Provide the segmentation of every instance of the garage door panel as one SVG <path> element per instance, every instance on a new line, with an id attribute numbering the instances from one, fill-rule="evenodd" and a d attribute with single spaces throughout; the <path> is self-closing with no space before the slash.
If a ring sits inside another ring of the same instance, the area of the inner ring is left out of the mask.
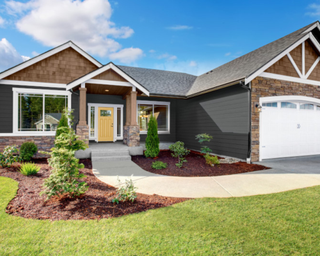
<path id="1" fill-rule="evenodd" d="M 307 155 L 320 154 L 320 110 L 312 109 L 300 109 L 300 102 L 295 102 L 297 108 L 281 108 L 281 103 L 278 101 L 278 107 L 263 107 L 260 116 L 260 138 L 261 150 L 260 154 L 262 159 L 285 157 L 302 156 Z"/>

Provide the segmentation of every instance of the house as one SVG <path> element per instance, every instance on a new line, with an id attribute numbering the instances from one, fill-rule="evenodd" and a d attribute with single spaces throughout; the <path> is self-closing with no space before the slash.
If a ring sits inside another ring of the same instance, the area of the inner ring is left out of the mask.
<path id="1" fill-rule="evenodd" d="M 208 133 L 214 137 L 209 146 L 216 154 L 232 156 L 253 161 L 272 158 L 320 154 L 320 27 L 318 21 L 309 25 L 204 74 L 197 76 L 183 73 L 124 66 L 111 63 L 103 65 L 70 41 L 31 59 L 0 73 L 0 117 L 2 121 L 0 128 L 0 147 L 10 144 L 20 144 L 25 140 L 34 140 L 42 151 L 53 146 L 57 116 L 65 106 L 74 109 L 76 134 L 87 141 L 106 142 L 122 141 L 131 148 L 137 146 L 146 139 L 147 126 L 150 115 L 154 114 L 158 122 L 160 141 L 174 142 L 180 140 L 190 149 L 199 149 L 200 144 L 195 141 L 195 134 Z"/>

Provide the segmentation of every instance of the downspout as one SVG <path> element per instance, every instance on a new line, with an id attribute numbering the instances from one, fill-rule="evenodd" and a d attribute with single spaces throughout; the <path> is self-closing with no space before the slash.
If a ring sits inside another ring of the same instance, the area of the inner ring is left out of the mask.
<path id="1" fill-rule="evenodd" d="M 247 163 L 251 163 L 251 106 L 252 102 L 251 98 L 251 82 L 247 83 L 249 84 L 244 84 L 243 80 L 241 83 L 242 84 L 242 88 L 246 89 L 248 92 L 248 103 L 249 123 L 248 140 L 248 144 L 247 159 Z"/>

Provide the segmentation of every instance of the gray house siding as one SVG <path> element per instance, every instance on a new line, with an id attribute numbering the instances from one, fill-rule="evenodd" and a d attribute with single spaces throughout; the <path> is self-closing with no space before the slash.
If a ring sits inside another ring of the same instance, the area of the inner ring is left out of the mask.
<path id="1" fill-rule="evenodd" d="M 213 153 L 241 158 L 244 159 L 247 157 L 248 147 L 249 121 L 249 92 L 239 85 L 230 87 L 185 100 L 178 100 L 177 113 L 177 139 L 184 142 L 187 148 L 199 150 L 201 146 L 195 139 L 196 134 L 207 133 L 213 136 L 213 140 L 207 144 L 213 151 Z"/>
<path id="2" fill-rule="evenodd" d="M 39 90 L 40 93 L 42 89 L 43 90 L 60 90 L 56 88 L 36 87 L 28 87 L 12 85 L 0 85 L 0 91 L 1 89 L 0 98 L 0 118 L 1 122 L 0 129 L 0 133 L 12 133 L 13 131 L 13 93 L 12 88 L 34 89 Z"/>

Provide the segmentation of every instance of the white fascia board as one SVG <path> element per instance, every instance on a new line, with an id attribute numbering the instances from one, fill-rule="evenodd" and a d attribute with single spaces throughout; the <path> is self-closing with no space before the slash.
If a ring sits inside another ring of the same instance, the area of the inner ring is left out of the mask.
<path id="1" fill-rule="evenodd" d="M 320 86 L 320 81 L 311 80 L 298 78 L 289 76 L 280 75 L 266 72 L 262 72 L 262 73 L 258 75 L 261 77 L 275 79 L 287 81 L 292 82 L 300 83 L 305 84 L 309 84 L 313 85 Z"/>
<path id="2" fill-rule="evenodd" d="M 24 81 L 12 80 L 0 80 L 0 85 L 11 85 L 20 86 L 37 87 L 42 87 L 59 88 L 66 88 L 66 84 L 57 83 L 53 83 L 37 82 Z"/>
<path id="3" fill-rule="evenodd" d="M 314 37 L 312 33 L 308 33 L 310 34 L 310 39 L 315 46 L 320 53 L 320 45 L 316 38 Z"/>
<path id="4" fill-rule="evenodd" d="M 133 79 L 126 74 L 112 63 L 110 63 L 106 65 L 72 82 L 67 85 L 67 90 L 69 90 L 75 87 L 80 84 L 85 83 L 89 83 L 88 81 L 93 77 L 94 77 L 110 69 L 111 69 L 128 81 L 130 84 L 134 86 L 140 90 L 148 96 L 149 96 L 149 91 L 142 86 Z"/>
<path id="5" fill-rule="evenodd" d="M 284 57 L 287 53 L 289 53 L 295 48 L 303 42 L 310 38 L 310 34 L 312 33 L 309 33 L 295 43 L 289 47 L 284 51 L 266 64 L 255 72 L 245 79 L 245 84 L 247 84 L 252 81 L 252 80 L 258 76 L 267 69 L 274 64 L 279 60 Z"/>
<path id="6" fill-rule="evenodd" d="M 130 87 L 134 87 L 131 83 L 127 82 L 119 81 L 106 80 L 96 79 L 89 79 L 89 80 L 85 82 L 88 83 L 93 84 L 110 85 L 121 86 Z"/>
<path id="7" fill-rule="evenodd" d="M 315 28 L 317 27 L 319 30 L 320 32 L 320 26 L 318 22 L 303 32 L 303 34 L 310 32 Z"/>
<path id="8" fill-rule="evenodd" d="M 92 57 L 77 46 L 72 42 L 68 42 L 57 47 L 44 53 L 22 63 L 0 74 L 0 79 L 1 79 L 19 71 L 32 65 L 51 56 L 64 50 L 70 47 L 77 51 L 80 54 L 96 65 L 97 67 L 101 67 L 103 65 L 100 63 Z"/>

